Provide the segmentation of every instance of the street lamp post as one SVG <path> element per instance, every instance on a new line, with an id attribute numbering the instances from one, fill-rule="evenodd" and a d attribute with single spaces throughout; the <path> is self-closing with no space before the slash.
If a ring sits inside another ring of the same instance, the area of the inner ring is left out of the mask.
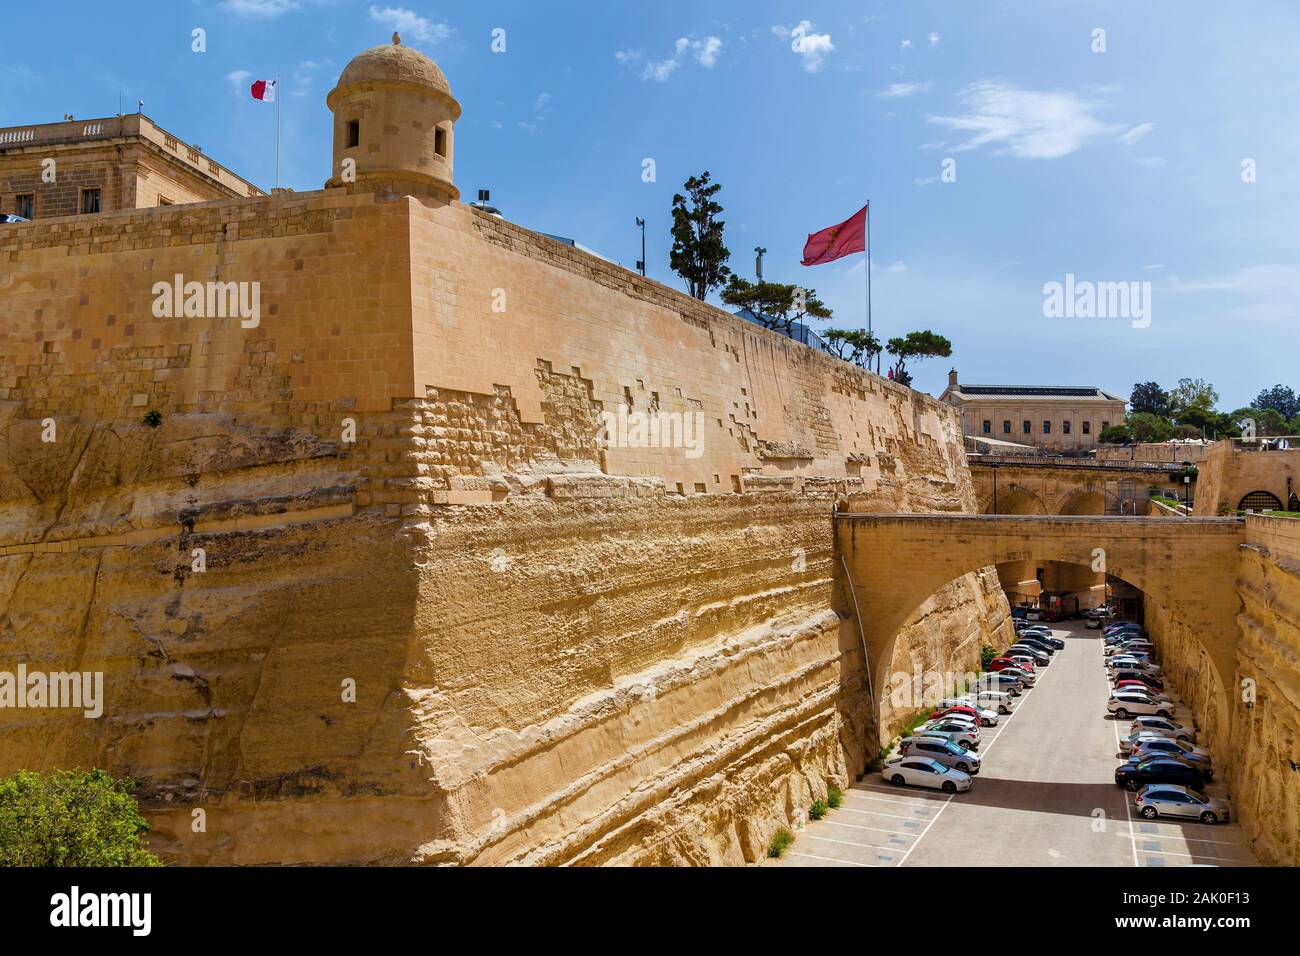
<path id="1" fill-rule="evenodd" d="M 640 217 L 636 217 L 636 225 L 641 229 L 641 258 L 637 263 L 637 267 L 641 275 L 645 278 L 646 272 L 646 262 L 645 231 L 646 221 Z"/>
<path id="2" fill-rule="evenodd" d="M 998 514 L 997 501 L 997 475 L 998 463 L 990 463 L 990 466 L 993 472 L 993 493 L 992 514 Z"/>
<path id="3" fill-rule="evenodd" d="M 1186 515 L 1184 516 L 1190 517 L 1191 502 L 1190 497 L 1190 484 L 1191 476 L 1187 474 L 1184 474 L 1183 478 L 1185 486 L 1185 499 Z"/>

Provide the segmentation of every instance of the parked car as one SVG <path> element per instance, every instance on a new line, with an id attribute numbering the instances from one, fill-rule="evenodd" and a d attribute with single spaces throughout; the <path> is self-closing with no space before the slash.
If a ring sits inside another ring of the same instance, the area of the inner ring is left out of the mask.
<path id="1" fill-rule="evenodd" d="M 885 761 L 881 770 L 881 777 L 896 785 L 909 785 L 939 789 L 950 794 L 970 789 L 972 778 L 968 774 L 945 766 L 925 757 L 913 756 L 894 756 Z"/>
<path id="2" fill-rule="evenodd" d="M 979 736 L 979 726 L 976 719 L 965 716 L 949 715 L 950 716 L 930 719 L 919 725 L 924 728 L 944 723 L 953 727 L 961 728 L 974 735 L 977 740 Z"/>
<path id="3" fill-rule="evenodd" d="M 995 672 L 1010 668 L 1015 668 L 1019 666 L 1019 662 L 1015 658 L 1008 656 L 992 659 L 989 665 L 989 670 Z"/>
<path id="4" fill-rule="evenodd" d="M 1145 673 L 1157 674 L 1162 670 L 1160 666 L 1140 657 L 1126 656 L 1107 660 L 1107 668 L 1113 671 L 1134 671 Z"/>
<path id="5" fill-rule="evenodd" d="M 1010 655 L 1010 659 L 1013 663 L 1012 665 L 1033 674 L 1037 673 L 1037 666 L 1043 666 L 1028 654 L 1017 653 Z"/>
<path id="6" fill-rule="evenodd" d="M 1130 694 L 1144 697 L 1150 700 L 1172 704 L 1172 698 L 1166 693 L 1152 689 L 1139 682 L 1116 687 L 1111 690 L 1112 696 L 1119 694 Z"/>
<path id="7" fill-rule="evenodd" d="M 1159 678 L 1147 672 L 1132 670 L 1120 670 L 1112 673 L 1112 678 L 1116 686 L 1126 683 L 1135 682 L 1159 691 L 1164 691 L 1164 684 Z"/>
<path id="8" fill-rule="evenodd" d="M 1148 758 L 1142 762 L 1121 764 L 1115 771 L 1115 783 L 1133 792 L 1141 790 L 1143 786 L 1150 784 L 1174 784 L 1186 786 L 1199 791 L 1204 787 L 1203 774 L 1199 769 L 1178 758 L 1162 756 Z"/>
<path id="9" fill-rule="evenodd" d="M 1015 702 L 1011 694 L 1004 691 L 988 688 L 982 688 L 977 690 L 976 699 L 980 708 L 992 710 L 999 714 L 1009 714 L 1013 712 L 1015 706 Z"/>
<path id="10" fill-rule="evenodd" d="M 1007 667 L 998 673 L 1014 677 L 1021 681 L 1025 687 L 1033 687 L 1036 681 L 1035 674 L 1018 667 Z"/>
<path id="11" fill-rule="evenodd" d="M 912 737 L 941 737 L 952 742 L 969 751 L 978 749 L 980 741 L 979 728 L 954 721 L 927 722 L 916 729 Z"/>
<path id="12" fill-rule="evenodd" d="M 1119 719 L 1126 719 L 1131 715 L 1155 715 L 1168 718 L 1173 715 L 1174 709 L 1171 703 L 1151 700 L 1148 696 L 1128 691 L 1112 694 L 1107 703 L 1107 709 Z"/>
<path id="13" fill-rule="evenodd" d="M 980 767 L 980 758 L 953 742 L 934 738 L 912 736 L 903 738 L 900 744 L 900 752 L 909 756 L 922 756 L 927 757 L 941 764 L 971 775 L 978 774 Z"/>
<path id="14" fill-rule="evenodd" d="M 986 691 L 995 691 L 1004 693 L 1013 697 L 1020 696 L 1024 688 L 1023 682 L 1009 675 L 998 672 L 994 672 L 980 675 L 975 689 L 981 694 Z"/>
<path id="15" fill-rule="evenodd" d="M 1020 635 L 1015 643 L 1015 646 L 1027 646 L 1045 655 L 1050 658 L 1058 649 L 1054 646 L 1045 638 L 1034 635 Z"/>
<path id="16" fill-rule="evenodd" d="M 1047 645 L 1047 649 L 1051 651 L 1056 651 L 1064 649 L 1065 645 L 1064 639 L 1055 636 L 1050 633 L 1035 633 L 1026 633 L 1024 637 L 1032 639 L 1041 644 Z"/>
<path id="17" fill-rule="evenodd" d="M 1195 744 L 1197 739 L 1197 733 L 1194 729 L 1178 723 L 1168 718 L 1153 716 L 1140 716 L 1133 719 L 1132 730 L 1158 734 L 1186 741 Z"/>
<path id="18" fill-rule="evenodd" d="M 1152 756 L 1168 756 L 1179 757 L 1200 769 L 1207 781 L 1213 780 L 1213 768 L 1211 755 L 1207 751 L 1163 737 L 1140 737 L 1132 746 L 1129 758 L 1130 762 L 1138 762 Z"/>
<path id="19" fill-rule="evenodd" d="M 1186 786 L 1167 784 L 1152 784 L 1144 787 L 1135 798 L 1136 811 L 1145 818 L 1154 819 L 1160 816 L 1195 818 L 1208 825 L 1230 821 L 1230 808 L 1226 802 L 1209 796 Z"/>
<path id="20" fill-rule="evenodd" d="M 950 713 L 964 714 L 977 718 L 981 726 L 996 726 L 999 721 L 999 716 L 996 708 L 985 707 L 969 697 L 948 698 L 940 702 L 939 709 L 930 717 L 934 718 Z"/>
<path id="21" fill-rule="evenodd" d="M 1085 628 L 1090 629 L 1096 629 L 1100 630 L 1102 626 L 1102 619 L 1099 617 L 1088 617 L 1085 622 Z"/>

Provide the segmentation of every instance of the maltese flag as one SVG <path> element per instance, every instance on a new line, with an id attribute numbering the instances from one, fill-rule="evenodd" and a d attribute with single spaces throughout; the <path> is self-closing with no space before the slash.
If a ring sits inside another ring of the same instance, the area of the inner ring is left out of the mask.
<path id="1" fill-rule="evenodd" d="M 274 102 L 278 80 L 257 80 L 251 86 L 252 98 L 266 102 Z"/>

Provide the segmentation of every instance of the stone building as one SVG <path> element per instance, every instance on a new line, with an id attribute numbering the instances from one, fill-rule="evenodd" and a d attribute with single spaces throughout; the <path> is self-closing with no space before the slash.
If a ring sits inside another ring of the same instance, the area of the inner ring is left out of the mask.
<path id="1" fill-rule="evenodd" d="M 1199 466 L 1193 514 L 1209 516 L 1249 511 L 1300 510 L 1300 446 L 1300 439 L 1267 439 L 1255 442 L 1225 440 L 1215 443 L 1205 461 Z"/>
<path id="2" fill-rule="evenodd" d="M 261 190 L 203 153 L 198 146 L 184 143 L 140 113 L 106 118 L 0 128 L 0 211 L 32 220 L 264 195 Z"/>
<path id="3" fill-rule="evenodd" d="M 957 370 L 949 372 L 949 384 L 939 399 L 959 409 L 964 435 L 979 440 L 993 440 L 1033 446 L 1049 452 L 1078 452 L 1095 448 L 1104 428 L 1124 422 L 1126 401 L 1097 387 L 969 385 L 959 384 Z"/>

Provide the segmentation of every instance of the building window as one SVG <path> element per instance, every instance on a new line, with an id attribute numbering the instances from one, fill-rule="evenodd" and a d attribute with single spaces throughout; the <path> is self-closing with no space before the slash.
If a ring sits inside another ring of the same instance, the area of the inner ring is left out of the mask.
<path id="1" fill-rule="evenodd" d="M 1062 432 L 1067 435 L 1071 433 L 1071 422 L 1067 420 L 1063 421 L 1062 428 Z"/>
<path id="2" fill-rule="evenodd" d="M 92 189 L 83 189 L 81 193 L 81 214 L 92 214 L 100 212 L 101 190 L 97 188 Z"/>
<path id="3" fill-rule="evenodd" d="M 1002 424 L 1002 432 L 1007 435 L 1011 434 L 1012 429 L 1010 420 L 1004 420 Z"/>
<path id="4" fill-rule="evenodd" d="M 347 125 L 347 144 L 346 148 L 353 148 L 359 146 L 359 120 L 350 120 Z"/>
<path id="5" fill-rule="evenodd" d="M 1101 425 L 1102 429 L 1103 433 L 1108 427 L 1109 429 L 1109 422 L 1105 421 L 1102 421 Z"/>
<path id="6" fill-rule="evenodd" d="M 1023 434 L 1031 434 L 1031 423 L 1028 419 L 1023 421 L 1022 430 Z"/>
<path id="7" fill-rule="evenodd" d="M 23 194 L 15 196 L 15 214 L 26 219 L 34 219 L 34 194 Z"/>
<path id="8" fill-rule="evenodd" d="M 438 127 L 435 131 L 435 152 L 440 156 L 445 158 L 447 154 L 446 149 L 446 131 Z"/>
<path id="9" fill-rule="evenodd" d="M 1082 430 L 1084 435 L 1089 435 L 1091 432 L 1091 425 L 1090 421 L 1084 421 L 1082 424 Z"/>
<path id="10" fill-rule="evenodd" d="M 1051 434 L 1051 424 L 1050 420 L 1044 420 L 1042 430 L 1043 434 Z"/>
<path id="11" fill-rule="evenodd" d="M 173 204 L 173 201 L 166 197 L 159 194 L 158 199 L 158 206 L 169 206 Z"/>
<path id="12" fill-rule="evenodd" d="M 988 435 L 986 434 L 991 434 L 991 420 L 983 420 L 982 425 L 982 433 Z"/>

